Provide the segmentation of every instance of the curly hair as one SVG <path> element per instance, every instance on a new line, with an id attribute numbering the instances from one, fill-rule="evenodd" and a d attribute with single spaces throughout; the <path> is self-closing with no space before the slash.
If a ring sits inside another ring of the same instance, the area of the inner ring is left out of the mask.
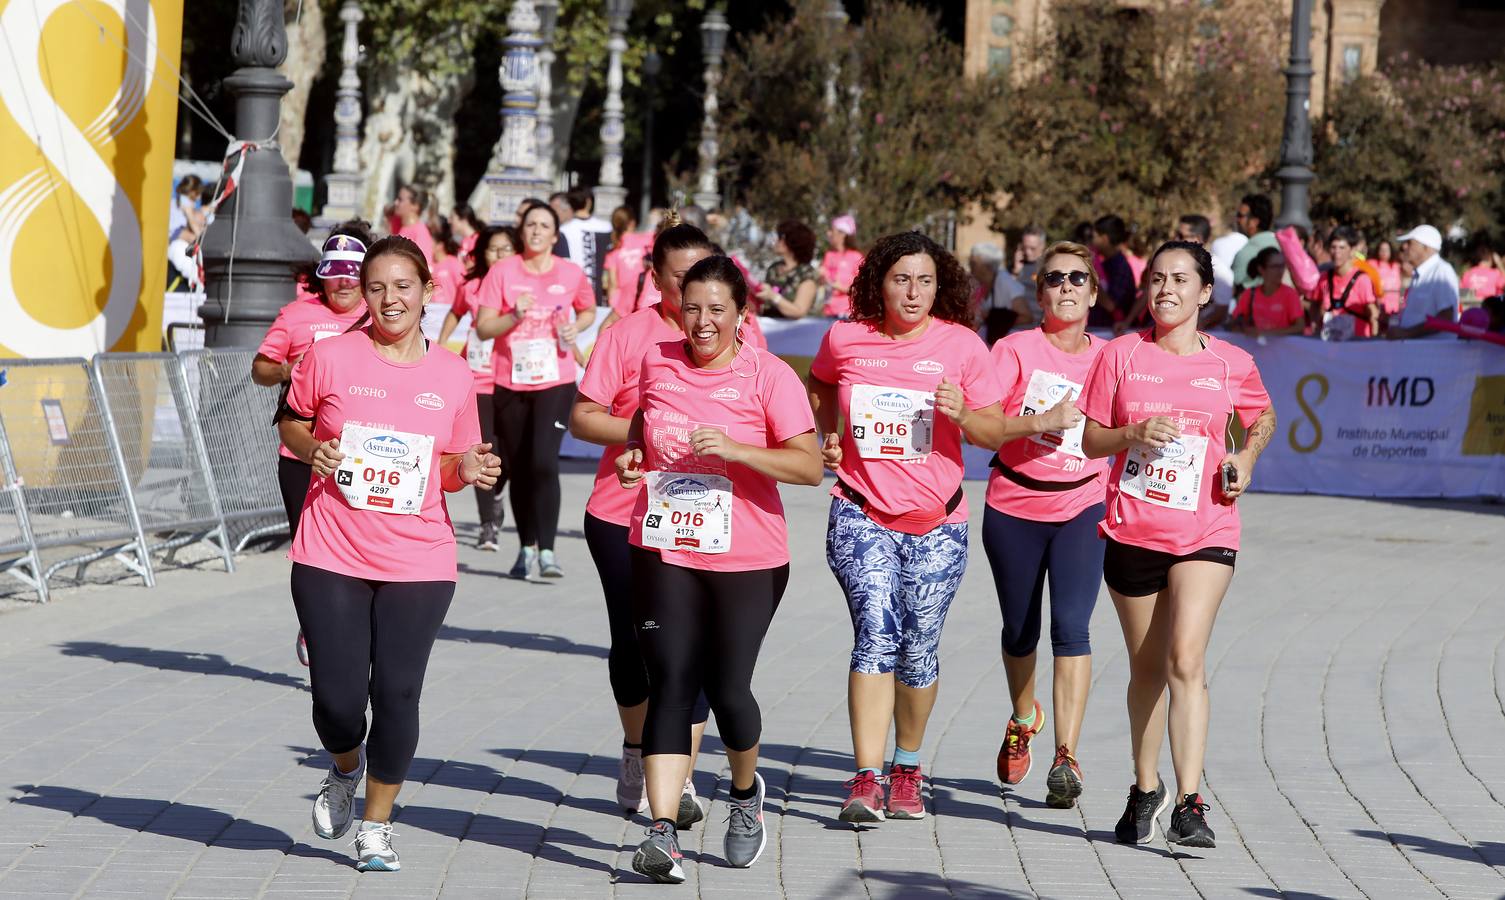
<path id="1" fill-rule="evenodd" d="M 809 226 L 798 220 L 790 219 L 781 222 L 776 226 L 775 233 L 783 241 L 798 264 L 809 264 L 813 259 L 817 241 L 815 233 Z"/>
<path id="2" fill-rule="evenodd" d="M 971 327 L 973 323 L 970 299 L 970 276 L 953 255 L 929 237 L 917 231 L 882 236 L 873 245 L 858 270 L 851 289 L 851 320 L 881 324 L 885 316 L 883 283 L 890 269 L 903 257 L 920 254 L 928 255 L 935 264 L 937 278 L 935 296 L 930 315 L 939 319 Z"/>

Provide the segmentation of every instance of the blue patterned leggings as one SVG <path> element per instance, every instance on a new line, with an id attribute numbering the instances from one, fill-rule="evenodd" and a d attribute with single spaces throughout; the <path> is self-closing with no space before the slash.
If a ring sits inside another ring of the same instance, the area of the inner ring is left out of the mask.
<path id="1" fill-rule="evenodd" d="M 865 674 L 895 673 L 899 682 L 914 689 L 932 685 L 939 676 L 938 645 L 946 616 L 967 565 L 968 523 L 942 524 L 923 537 L 890 530 L 872 521 L 854 504 L 840 496 L 832 500 L 828 522 L 827 561 L 846 596 L 855 631 L 850 671 Z"/>

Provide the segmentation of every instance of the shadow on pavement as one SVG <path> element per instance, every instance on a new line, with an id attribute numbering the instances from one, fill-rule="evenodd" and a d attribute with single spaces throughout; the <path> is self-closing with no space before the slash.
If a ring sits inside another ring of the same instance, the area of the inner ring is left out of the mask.
<path id="1" fill-rule="evenodd" d="M 1458 843 L 1445 842 L 1421 836 L 1401 833 L 1390 833 L 1374 830 L 1356 830 L 1351 831 L 1357 836 L 1389 842 L 1403 849 L 1408 849 L 1443 857 L 1493 866 L 1505 866 L 1505 843 L 1494 842 Z"/>
<path id="2" fill-rule="evenodd" d="M 606 659 L 610 653 L 607 648 L 575 642 L 569 639 L 548 634 L 477 629 L 446 625 L 440 628 L 438 639 L 481 644 L 491 644 L 519 649 L 573 655 L 580 655 Z"/>
<path id="3" fill-rule="evenodd" d="M 308 689 L 304 678 L 280 672 L 270 672 L 239 664 L 234 664 L 219 654 L 157 649 L 88 641 L 69 641 L 56 645 L 63 655 L 98 659 L 113 663 L 126 663 L 168 671 L 242 678 L 300 690 Z"/>
<path id="4" fill-rule="evenodd" d="M 433 807 L 404 805 L 394 819 L 394 824 L 420 829 L 457 840 L 488 844 L 517 851 L 538 859 L 611 874 L 616 870 L 610 863 L 577 855 L 565 847 L 573 847 L 616 854 L 621 847 L 598 840 L 574 830 L 503 819 L 494 816 Z"/>
<path id="5" fill-rule="evenodd" d="M 991 900 L 1015 900 L 1035 896 L 1027 893 L 1005 890 L 981 883 L 943 878 L 934 874 L 909 871 L 893 871 L 864 869 L 860 876 L 873 898 L 913 898 L 987 898 Z M 850 896 L 850 888 L 844 888 L 827 896 L 833 898 Z M 890 890 L 876 889 L 880 886 L 891 886 Z"/>

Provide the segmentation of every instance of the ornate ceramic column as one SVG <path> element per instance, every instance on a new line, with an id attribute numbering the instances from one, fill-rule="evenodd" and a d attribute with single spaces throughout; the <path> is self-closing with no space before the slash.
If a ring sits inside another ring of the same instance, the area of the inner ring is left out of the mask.
<path id="1" fill-rule="evenodd" d="M 487 173 L 472 202 L 479 214 L 493 224 L 513 224 L 517 207 L 522 200 L 547 194 L 549 186 L 537 177 L 537 97 L 534 93 L 538 78 L 537 51 L 541 43 L 537 33 L 541 23 L 532 0 L 515 0 L 507 18 L 508 36 L 503 42 L 504 54 L 500 70 L 500 78 L 504 93 L 501 113 L 503 133 Z"/>
<path id="2" fill-rule="evenodd" d="M 623 174 L 622 146 L 625 133 L 622 93 L 623 78 L 621 58 L 627 47 L 625 36 L 628 18 L 632 10 L 633 0 L 606 0 L 609 27 L 607 91 L 601 130 L 602 154 L 599 182 L 595 190 L 595 209 L 609 212 L 624 203 L 626 196 Z"/>
<path id="3" fill-rule="evenodd" d="M 552 46 L 559 9 L 559 0 L 535 0 L 534 4 L 540 20 L 539 32 L 541 43 L 537 56 L 538 86 L 537 124 L 535 129 L 536 151 L 536 174 L 538 181 L 551 186 L 555 183 L 553 110 L 551 101 L 552 93 L 552 67 L 556 57 Z"/>
<path id="4" fill-rule="evenodd" d="M 341 54 L 342 71 L 339 79 L 334 113 L 335 129 L 335 147 L 332 173 L 325 178 L 326 200 L 320 224 L 333 225 L 352 218 L 357 214 L 364 178 L 361 172 L 359 156 L 361 113 L 359 76 L 357 67 L 360 57 L 358 26 L 364 17 L 357 0 L 345 0 L 339 13 L 344 26 Z"/>
<path id="5" fill-rule="evenodd" d="M 721 204 L 717 173 L 719 150 L 716 118 L 718 109 L 717 90 L 721 73 L 721 67 L 729 26 L 720 8 L 708 11 L 701 26 L 705 89 L 701 137 L 698 148 L 699 156 L 699 169 L 697 189 L 694 195 L 695 204 L 708 211 L 719 209 Z"/>

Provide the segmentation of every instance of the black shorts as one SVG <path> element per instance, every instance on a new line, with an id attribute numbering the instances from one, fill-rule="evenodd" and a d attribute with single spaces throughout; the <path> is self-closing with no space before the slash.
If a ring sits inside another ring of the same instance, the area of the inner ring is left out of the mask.
<path id="1" fill-rule="evenodd" d="M 1237 551 L 1221 547 L 1202 548 L 1185 555 L 1177 555 L 1120 543 L 1108 537 L 1104 561 L 1103 578 L 1109 588 L 1124 596 L 1144 596 L 1158 593 L 1168 585 L 1169 571 L 1177 563 L 1191 561 L 1206 561 L 1224 564 L 1231 568 L 1235 566 Z"/>

